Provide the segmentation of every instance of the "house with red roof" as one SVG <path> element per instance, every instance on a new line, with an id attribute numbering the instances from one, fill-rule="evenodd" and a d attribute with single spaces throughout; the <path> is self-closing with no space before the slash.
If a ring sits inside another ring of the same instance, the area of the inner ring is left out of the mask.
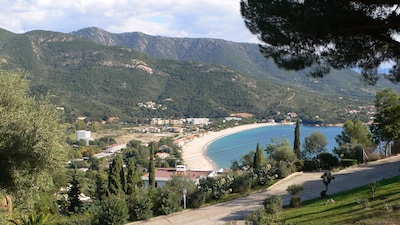
<path id="1" fill-rule="evenodd" d="M 188 170 L 185 165 L 177 165 L 176 168 L 156 168 L 155 175 L 156 188 L 157 187 L 161 187 L 165 185 L 167 181 L 171 180 L 174 175 L 178 175 L 185 176 L 190 178 L 197 184 L 199 184 L 199 180 L 202 178 L 207 177 L 212 177 L 216 175 L 216 171 L 204 170 Z M 145 187 L 149 187 L 149 173 L 146 173 L 141 177 L 144 182 Z"/>

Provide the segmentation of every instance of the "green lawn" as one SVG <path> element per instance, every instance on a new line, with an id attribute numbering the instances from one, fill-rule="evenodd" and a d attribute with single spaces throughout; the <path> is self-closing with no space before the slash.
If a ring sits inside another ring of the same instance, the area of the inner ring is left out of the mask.
<path id="1" fill-rule="evenodd" d="M 400 224 L 400 177 L 394 177 L 394 178 L 383 180 L 379 183 L 374 199 L 371 198 L 370 187 L 366 186 L 349 191 L 319 199 L 312 200 L 303 202 L 303 206 L 299 208 L 286 208 L 279 214 L 278 218 L 279 222 L 276 224 L 363 224 L 384 224 L 391 225 Z M 327 199 L 333 199 L 335 203 L 327 203 Z"/>

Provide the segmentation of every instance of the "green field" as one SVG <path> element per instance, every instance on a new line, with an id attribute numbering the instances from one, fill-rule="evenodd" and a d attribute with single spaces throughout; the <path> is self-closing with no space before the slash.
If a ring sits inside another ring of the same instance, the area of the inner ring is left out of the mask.
<path id="1" fill-rule="evenodd" d="M 286 208 L 280 213 L 275 224 L 375 224 L 387 224 L 389 225 L 400 224 L 400 177 L 395 177 L 390 179 L 386 179 L 379 182 L 375 193 L 375 197 L 373 200 L 369 186 L 362 187 L 349 191 L 338 194 L 328 196 L 324 198 L 307 201 L 303 202 L 303 206 L 298 208 Z M 333 199 L 334 203 L 328 203 L 328 199 Z"/>

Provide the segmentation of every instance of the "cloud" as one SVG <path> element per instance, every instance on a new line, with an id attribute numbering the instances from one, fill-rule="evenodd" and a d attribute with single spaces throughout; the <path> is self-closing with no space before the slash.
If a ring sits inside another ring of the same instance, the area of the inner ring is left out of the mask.
<path id="1" fill-rule="evenodd" d="M 172 37 L 188 37 L 197 38 L 201 37 L 212 38 L 219 38 L 239 42 L 257 42 L 256 38 L 246 28 L 240 14 L 239 0 L 187 0 L 183 1 L 161 0 L 148 0 L 144 1 L 134 0 L 87 0 L 65 1 L 41 0 L 0 0 L 1 5 L 0 12 L 0 27 L 13 32 L 21 33 L 37 29 L 65 32 L 69 32 L 88 27 L 95 26 L 114 33 L 131 32 L 137 31 L 152 35 L 158 35 Z"/>

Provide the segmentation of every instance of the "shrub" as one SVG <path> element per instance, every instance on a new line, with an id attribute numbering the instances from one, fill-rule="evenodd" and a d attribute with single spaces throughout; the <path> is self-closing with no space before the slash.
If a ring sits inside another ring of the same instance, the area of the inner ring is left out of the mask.
<path id="1" fill-rule="evenodd" d="M 357 160 L 355 159 L 342 159 L 341 163 L 343 167 L 348 167 L 357 165 Z"/>
<path id="2" fill-rule="evenodd" d="M 102 203 L 99 218 L 99 223 L 103 225 L 121 225 L 125 224 L 128 220 L 129 215 L 128 213 L 128 209 L 126 204 L 125 201 L 116 196 L 112 195 L 104 200 Z"/>
<path id="3" fill-rule="evenodd" d="M 264 200 L 263 203 L 265 211 L 268 214 L 275 215 L 282 210 L 282 206 L 283 204 L 281 196 L 276 195 L 272 195 Z"/>
<path id="4" fill-rule="evenodd" d="M 153 206 L 153 202 L 152 198 L 150 198 L 147 192 L 147 189 L 138 189 L 138 192 L 134 193 L 128 198 L 129 212 L 129 213 L 131 220 L 146 220 L 152 217 L 153 216 L 153 212 L 152 210 Z"/>
<path id="5" fill-rule="evenodd" d="M 267 214 L 263 208 L 257 210 L 251 214 L 247 216 L 246 215 L 245 221 L 246 219 L 246 224 L 261 225 L 268 224 L 270 221 L 270 219 Z"/>

